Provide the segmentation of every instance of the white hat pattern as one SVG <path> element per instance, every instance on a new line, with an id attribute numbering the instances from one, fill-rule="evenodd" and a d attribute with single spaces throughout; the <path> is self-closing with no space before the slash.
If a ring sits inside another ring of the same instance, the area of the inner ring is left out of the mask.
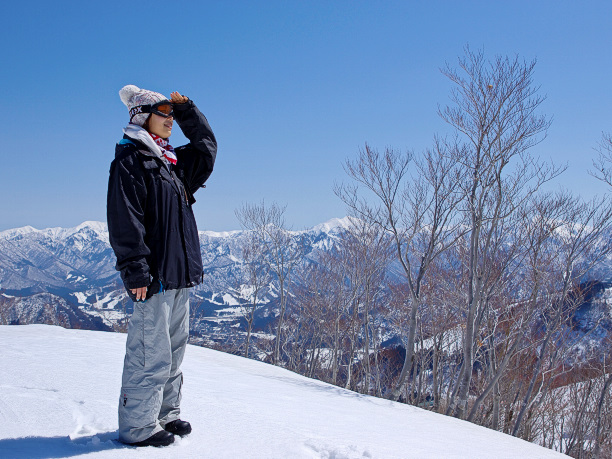
<path id="1" fill-rule="evenodd" d="M 118 92 L 123 103 L 127 106 L 128 110 L 141 105 L 151 105 L 164 100 L 168 98 L 159 93 L 139 88 L 134 85 L 126 85 Z M 141 113 L 136 115 L 132 118 L 131 123 L 143 127 L 149 115 L 148 113 Z"/>

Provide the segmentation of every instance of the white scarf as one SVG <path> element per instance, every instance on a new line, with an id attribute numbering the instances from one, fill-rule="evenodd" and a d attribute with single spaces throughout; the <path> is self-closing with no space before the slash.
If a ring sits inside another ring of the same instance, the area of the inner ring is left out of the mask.
<path id="1" fill-rule="evenodd" d="M 133 124 L 128 124 L 123 130 L 124 134 L 131 138 L 139 141 L 146 145 L 149 149 L 152 152 L 158 157 L 167 165 L 169 165 L 169 160 L 165 157 L 161 147 L 157 145 L 147 130 L 140 126 Z"/>

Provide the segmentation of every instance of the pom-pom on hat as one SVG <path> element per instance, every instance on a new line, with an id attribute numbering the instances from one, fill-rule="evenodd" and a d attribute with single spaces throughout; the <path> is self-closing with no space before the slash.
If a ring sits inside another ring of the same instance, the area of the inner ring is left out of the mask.
<path id="1" fill-rule="evenodd" d="M 132 110 L 135 107 L 143 105 L 151 105 L 168 99 L 163 95 L 159 93 L 143 89 L 141 89 L 134 85 L 126 85 L 118 92 L 123 103 L 127 106 L 128 110 Z M 133 116 L 130 122 L 142 127 L 149 116 L 149 113 L 140 113 Z"/>

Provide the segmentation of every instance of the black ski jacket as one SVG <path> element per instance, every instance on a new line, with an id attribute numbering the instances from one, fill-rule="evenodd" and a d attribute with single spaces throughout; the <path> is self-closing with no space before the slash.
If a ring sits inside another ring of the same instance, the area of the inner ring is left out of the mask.
<path id="1" fill-rule="evenodd" d="M 130 290 L 147 286 L 147 299 L 162 289 L 174 289 L 190 287 L 200 283 L 203 275 L 202 261 L 198 233 L 192 207 L 195 201 L 194 194 L 205 182 L 212 172 L 216 156 L 217 142 L 205 116 L 199 110 L 191 100 L 174 106 L 174 119 L 190 142 L 186 145 L 176 148 L 177 164 L 169 166 L 140 142 L 127 136 L 116 145 L 115 158 L 111 163 L 107 199 L 107 217 L 110 243 L 117 258 L 116 268 L 119 272 L 130 297 L 135 298 Z"/>

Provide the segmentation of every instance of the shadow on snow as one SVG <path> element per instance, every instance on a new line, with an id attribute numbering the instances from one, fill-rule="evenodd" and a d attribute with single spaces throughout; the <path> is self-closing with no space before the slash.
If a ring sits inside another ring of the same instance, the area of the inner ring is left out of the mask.
<path id="1" fill-rule="evenodd" d="M 48 458 L 53 458 L 72 457 L 104 450 L 132 448 L 117 441 L 118 435 L 118 431 L 112 431 L 72 439 L 66 436 L 50 437 L 44 437 L 36 436 L 4 439 L 0 439 L 0 449 L 2 457 L 39 459 Z"/>

